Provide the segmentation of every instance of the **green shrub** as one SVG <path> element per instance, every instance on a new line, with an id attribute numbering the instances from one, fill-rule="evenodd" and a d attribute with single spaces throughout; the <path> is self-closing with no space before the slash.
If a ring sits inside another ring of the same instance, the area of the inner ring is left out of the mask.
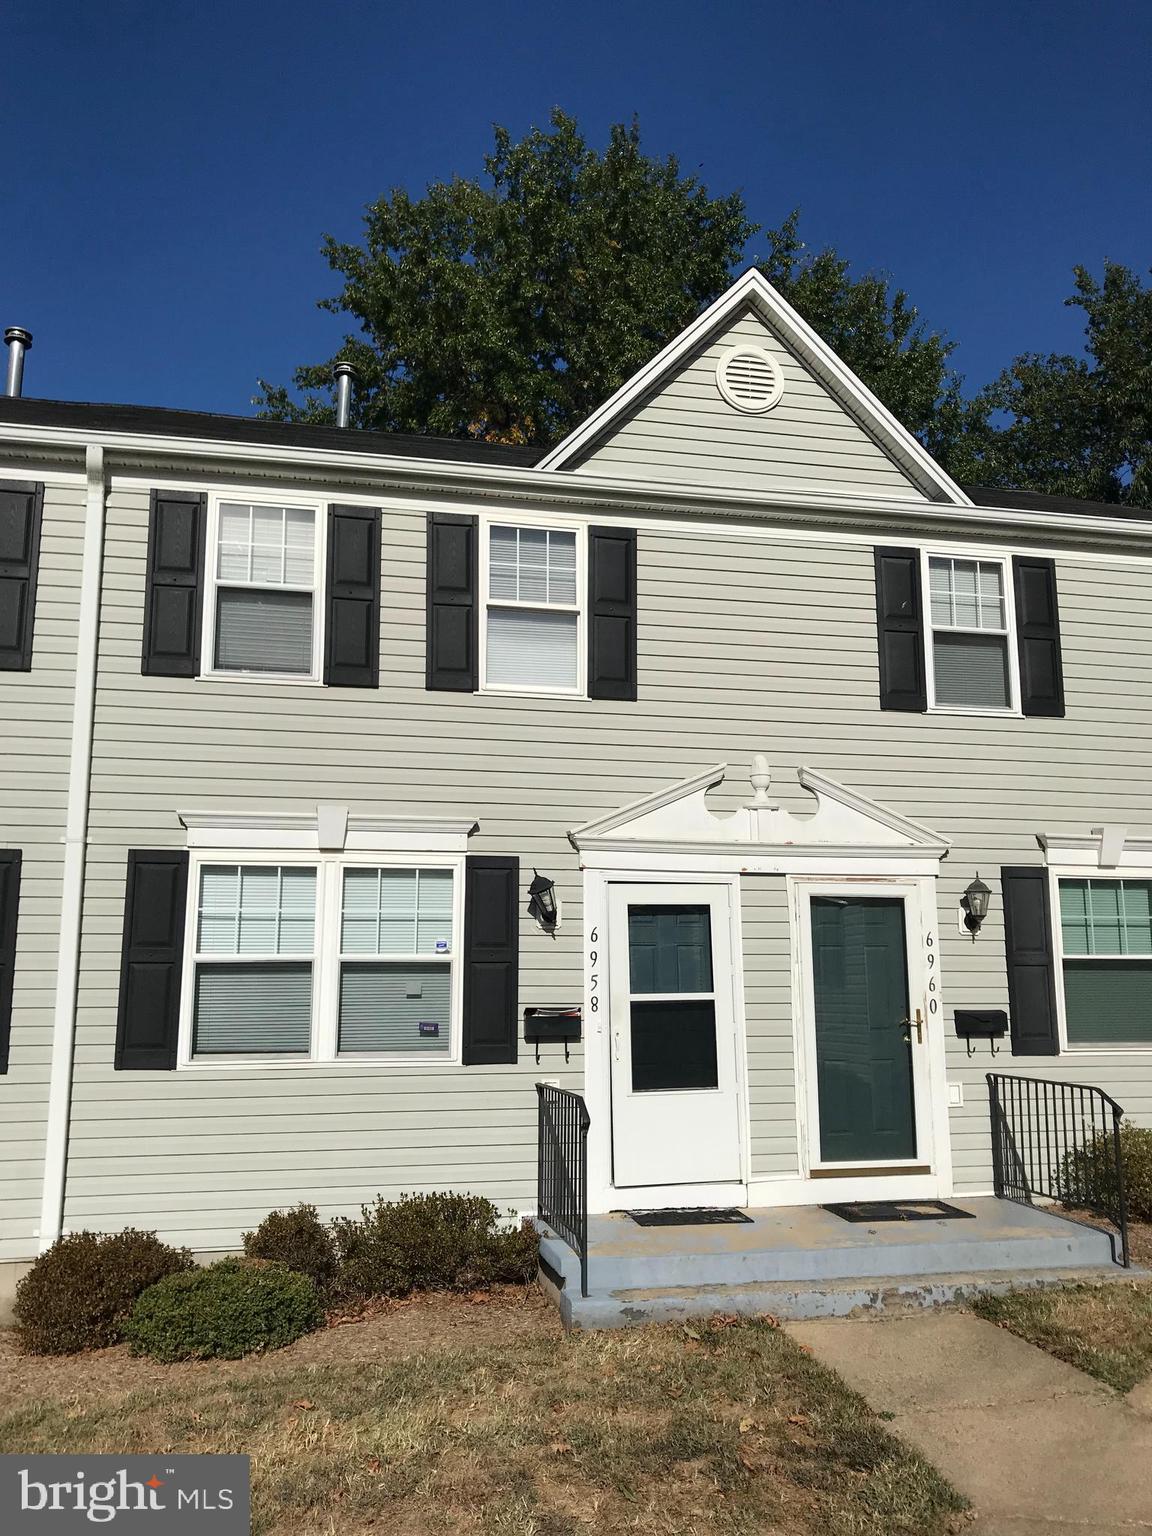
<path id="1" fill-rule="evenodd" d="M 348 1296 L 405 1295 L 416 1290 L 473 1290 L 504 1282 L 528 1282 L 537 1271 L 538 1236 L 528 1223 L 518 1228 L 500 1230 L 498 1209 L 483 1197 L 446 1193 L 401 1196 L 397 1202 L 378 1201 L 363 1207 L 361 1219 L 338 1218 L 332 1225 L 339 1263 L 336 1286 Z"/>
<path id="2" fill-rule="evenodd" d="M 282 1264 L 289 1269 L 309 1276 L 322 1291 L 332 1280 L 336 1267 L 336 1251 L 330 1232 L 319 1218 L 315 1206 L 302 1204 L 290 1210 L 271 1212 L 254 1232 L 244 1234 L 243 1245 L 247 1256 Z"/>
<path id="3" fill-rule="evenodd" d="M 241 1259 L 224 1259 L 205 1268 L 169 1276 L 140 1295 L 122 1328 L 134 1354 L 146 1354 L 164 1362 L 213 1358 L 235 1359 L 251 1353 L 283 1347 L 319 1325 L 322 1316 L 314 1283 L 307 1277 L 279 1265 Z"/>
<path id="4" fill-rule="evenodd" d="M 121 1340 L 121 1323 L 140 1294 L 167 1276 L 192 1269 L 192 1254 L 159 1241 L 155 1234 L 129 1229 L 109 1235 L 84 1231 L 63 1236 L 36 1260 L 17 1288 L 14 1307 L 19 1344 L 27 1352 L 37 1354 L 65 1354 L 106 1347 Z"/>
<path id="5" fill-rule="evenodd" d="M 1073 1207 L 1099 1205 L 1114 1217 L 1118 1210 L 1118 1195 L 1111 1131 L 1100 1133 L 1083 1145 L 1066 1154 L 1060 1172 L 1060 1194 L 1064 1203 Z M 1128 1215 L 1134 1219 L 1152 1223 L 1152 1128 L 1138 1127 L 1126 1121 L 1122 1123 L 1120 1137 Z"/>

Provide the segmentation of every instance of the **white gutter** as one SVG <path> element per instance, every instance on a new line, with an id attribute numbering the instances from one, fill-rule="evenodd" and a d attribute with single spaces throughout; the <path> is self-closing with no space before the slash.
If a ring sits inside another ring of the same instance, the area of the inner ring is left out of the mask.
<path id="1" fill-rule="evenodd" d="M 87 845 L 98 633 L 105 524 L 105 452 L 101 444 L 86 445 L 86 502 L 64 850 L 58 960 L 56 981 L 39 1246 L 42 1252 L 60 1236 L 63 1222 L 77 1003 L 83 891 Z"/>
<path id="2" fill-rule="evenodd" d="M 92 433 L 79 430 L 1 423 L 0 445 L 103 446 L 109 454 L 140 454 L 185 459 L 261 462 L 285 467 L 368 473 L 375 487 L 511 496 L 547 503 L 676 514 L 749 517 L 762 520 L 791 513 L 796 521 L 825 514 L 839 526 L 878 514 L 911 523 L 940 523 L 956 528 L 988 527 L 1064 533 L 1072 543 L 1076 534 L 1104 535 L 1108 543 L 1146 543 L 1152 536 L 1152 519 L 1117 518 L 968 505 L 904 498 L 855 496 L 786 489 L 773 491 L 699 490 L 567 471 L 413 458 L 330 449 L 315 449 L 114 432 Z"/>

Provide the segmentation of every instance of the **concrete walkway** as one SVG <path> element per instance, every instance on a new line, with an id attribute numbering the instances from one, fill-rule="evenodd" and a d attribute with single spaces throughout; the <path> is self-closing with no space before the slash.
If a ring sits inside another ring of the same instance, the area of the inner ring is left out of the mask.
<path id="1" fill-rule="evenodd" d="M 836 1371 L 878 1411 L 891 1416 L 890 1429 L 922 1452 L 972 1502 L 977 1519 L 970 1528 L 974 1536 L 1116 1536 L 1152 1530 L 1152 1419 L 1109 1388 L 994 1324 L 962 1313 L 930 1313 L 908 1317 L 865 1321 L 835 1319 L 788 1324 L 788 1333 Z"/>

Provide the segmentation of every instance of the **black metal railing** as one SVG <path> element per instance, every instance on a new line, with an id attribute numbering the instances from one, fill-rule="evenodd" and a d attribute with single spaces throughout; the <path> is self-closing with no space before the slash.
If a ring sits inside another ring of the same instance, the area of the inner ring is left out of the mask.
<path id="1" fill-rule="evenodd" d="M 989 1072 L 988 1077 L 995 1193 L 998 1197 L 1029 1204 L 1036 1195 L 1105 1218 L 1117 1228 L 1121 1264 L 1130 1266 L 1127 1208 L 1121 1136 L 1122 1107 L 1100 1088 L 1077 1083 Z"/>
<path id="2" fill-rule="evenodd" d="M 538 1218 L 574 1249 L 580 1259 L 581 1295 L 588 1296 L 587 1140 L 590 1118 L 584 1100 L 579 1094 L 544 1083 L 538 1083 Z"/>

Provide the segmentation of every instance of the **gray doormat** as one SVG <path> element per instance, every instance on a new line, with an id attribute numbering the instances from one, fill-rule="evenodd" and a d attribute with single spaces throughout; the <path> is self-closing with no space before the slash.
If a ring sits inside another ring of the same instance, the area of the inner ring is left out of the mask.
<path id="1" fill-rule="evenodd" d="M 884 1201 L 856 1202 L 825 1205 L 821 1208 L 846 1221 L 856 1223 L 935 1220 L 944 1219 L 975 1219 L 975 1215 L 943 1201 L 930 1201 Z"/>
<path id="2" fill-rule="evenodd" d="M 734 1224 L 751 1224 L 752 1218 L 736 1208 L 679 1208 L 663 1210 L 645 1210 L 624 1212 L 637 1224 L 647 1227 Z"/>

